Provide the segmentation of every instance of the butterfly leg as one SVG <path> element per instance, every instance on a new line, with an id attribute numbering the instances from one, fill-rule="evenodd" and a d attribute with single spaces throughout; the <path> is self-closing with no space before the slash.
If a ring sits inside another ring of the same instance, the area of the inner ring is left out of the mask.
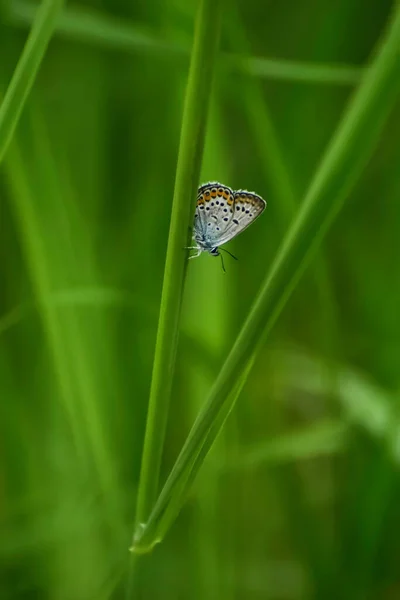
<path id="1" fill-rule="evenodd" d="M 189 255 L 189 259 L 192 259 L 198 257 L 201 253 L 201 249 L 197 246 L 192 246 L 194 247 L 189 247 L 186 249 L 192 250 L 192 249 L 197 251 L 197 253 L 190 256 Z"/>

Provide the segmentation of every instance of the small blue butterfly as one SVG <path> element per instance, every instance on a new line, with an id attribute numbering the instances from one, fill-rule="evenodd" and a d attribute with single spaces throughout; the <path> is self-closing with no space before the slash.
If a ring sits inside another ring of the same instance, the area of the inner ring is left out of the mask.
<path id="1" fill-rule="evenodd" d="M 266 206 L 266 201 L 257 194 L 244 190 L 234 190 L 218 182 L 210 182 L 199 186 L 194 221 L 194 229 L 193 236 L 196 246 L 191 247 L 198 253 L 189 258 L 196 258 L 203 252 L 207 251 L 213 256 L 220 256 L 219 246 L 231 240 L 245 229 L 262 213 Z"/>

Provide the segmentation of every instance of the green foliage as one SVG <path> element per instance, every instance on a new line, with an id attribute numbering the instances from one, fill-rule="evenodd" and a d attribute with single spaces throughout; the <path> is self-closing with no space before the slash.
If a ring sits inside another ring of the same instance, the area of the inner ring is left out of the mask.
<path id="1" fill-rule="evenodd" d="M 63 2 L 15 0 L 3 3 L 0 15 L 0 79 L 3 101 L 0 107 L 1 204 L 0 421 L 0 597 L 65 599 L 172 598 L 312 600 L 393 599 L 399 596 L 398 486 L 399 442 L 398 409 L 400 350 L 398 255 L 399 222 L 398 119 L 400 11 L 388 1 L 288 2 L 185 0 L 129 3 L 125 0 L 68 4 L 61 12 Z M 217 259 L 205 255 L 188 263 L 186 249 L 197 184 L 208 179 L 259 192 L 269 202 L 263 217 L 228 246 L 240 261 L 226 261 L 226 274 Z"/>

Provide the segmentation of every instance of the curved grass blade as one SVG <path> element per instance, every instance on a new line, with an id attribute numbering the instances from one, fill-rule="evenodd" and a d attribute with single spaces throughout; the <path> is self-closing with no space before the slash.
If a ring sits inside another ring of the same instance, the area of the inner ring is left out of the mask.
<path id="1" fill-rule="evenodd" d="M 244 325 L 214 385 L 207 402 L 196 420 L 179 456 L 148 520 L 136 542 L 137 546 L 150 547 L 159 536 L 160 530 L 164 533 L 171 523 L 170 519 L 163 519 L 171 504 L 178 504 L 176 495 L 181 497 L 180 482 L 188 477 L 187 472 L 206 441 L 210 441 L 210 430 L 214 439 L 219 431 L 213 427 L 223 414 L 228 414 L 232 401 L 231 393 L 242 376 L 249 363 L 249 356 L 254 356 L 260 348 L 295 287 L 311 257 L 311 252 L 316 249 L 355 183 L 372 152 L 391 108 L 399 92 L 400 82 L 400 6 L 395 12 L 370 68 L 354 96 L 312 181 L 302 205 L 284 240 L 267 277 Z"/>

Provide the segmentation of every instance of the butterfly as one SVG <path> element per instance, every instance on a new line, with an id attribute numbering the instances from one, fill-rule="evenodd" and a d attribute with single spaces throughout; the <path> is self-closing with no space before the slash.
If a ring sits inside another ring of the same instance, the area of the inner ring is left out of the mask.
<path id="1" fill-rule="evenodd" d="M 242 190 L 235 191 L 219 182 L 210 182 L 199 186 L 194 219 L 193 237 L 196 245 L 190 248 L 198 252 L 189 258 L 196 258 L 203 252 L 208 252 L 213 256 L 220 256 L 220 246 L 234 238 L 251 224 L 264 210 L 267 202 L 261 197 L 253 192 Z"/>

